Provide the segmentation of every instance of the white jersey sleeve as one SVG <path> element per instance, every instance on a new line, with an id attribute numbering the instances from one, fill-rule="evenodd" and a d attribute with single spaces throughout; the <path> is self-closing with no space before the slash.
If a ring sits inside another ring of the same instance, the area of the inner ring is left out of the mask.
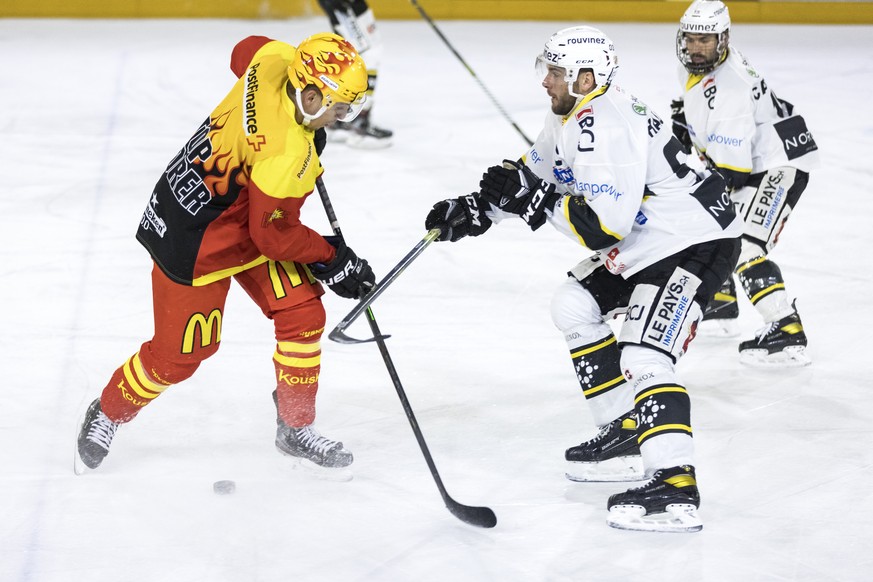
<path id="1" fill-rule="evenodd" d="M 692 142 L 697 150 L 706 156 L 725 176 L 733 189 L 742 186 L 751 174 L 758 174 L 773 168 L 786 166 L 808 171 L 819 166 L 817 146 L 802 117 L 796 113 L 791 104 L 776 97 L 766 82 L 754 69 L 738 50 L 731 48 L 725 61 L 706 75 L 683 74 L 685 114 Z"/>
<path id="2" fill-rule="evenodd" d="M 555 184 L 564 195 L 548 219 L 561 232 L 585 246 L 600 253 L 611 272 L 628 276 L 657 261 L 699 242 L 739 236 L 740 227 L 720 177 L 708 173 L 699 175 L 687 166 L 680 145 L 662 119 L 643 103 L 615 86 L 604 92 L 596 92 L 581 100 L 567 117 L 548 114 L 544 129 L 524 160 L 539 177 Z"/>

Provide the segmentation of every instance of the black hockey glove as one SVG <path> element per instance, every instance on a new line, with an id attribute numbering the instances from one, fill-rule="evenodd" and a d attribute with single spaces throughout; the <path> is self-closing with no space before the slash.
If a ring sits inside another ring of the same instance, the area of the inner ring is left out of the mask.
<path id="1" fill-rule="evenodd" d="M 671 109 L 672 129 L 674 136 L 678 139 L 686 153 L 691 153 L 692 145 L 688 128 L 684 110 L 684 101 L 682 98 L 671 101 Z"/>
<path id="2" fill-rule="evenodd" d="M 518 215 L 535 231 L 546 222 L 546 210 L 551 211 L 562 196 L 555 192 L 555 186 L 541 179 L 522 163 L 504 159 L 503 165 L 489 168 L 480 182 L 481 194 L 486 201 L 506 212 Z"/>
<path id="3" fill-rule="evenodd" d="M 486 206 L 477 194 L 473 193 L 467 196 L 445 200 L 436 203 L 426 217 L 425 224 L 425 229 L 441 228 L 441 233 L 438 240 L 454 242 L 466 236 L 478 236 L 488 230 L 493 223 L 485 214 Z"/>
<path id="4" fill-rule="evenodd" d="M 323 127 L 314 132 L 314 147 L 317 155 L 320 157 L 325 148 L 327 140 L 327 136 L 326 131 Z"/>
<path id="5" fill-rule="evenodd" d="M 375 285 L 375 276 L 367 261 L 358 257 L 339 237 L 329 236 L 324 238 L 337 249 L 335 259 L 328 264 L 318 263 L 309 264 L 310 270 L 315 278 L 325 284 L 338 295 L 345 298 L 359 299 L 368 293 Z"/>

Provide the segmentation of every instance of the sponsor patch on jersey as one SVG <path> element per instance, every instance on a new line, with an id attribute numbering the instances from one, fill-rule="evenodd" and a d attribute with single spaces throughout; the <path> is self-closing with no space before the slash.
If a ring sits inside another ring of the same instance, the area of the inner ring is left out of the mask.
<path id="1" fill-rule="evenodd" d="M 704 80 L 702 87 L 705 89 L 709 87 L 708 86 L 712 85 L 715 81 L 714 77 L 710 76 Z"/>
<path id="2" fill-rule="evenodd" d="M 582 119 L 587 116 L 593 115 L 593 107 L 589 106 L 582 109 L 575 114 L 575 119 L 578 121 Z"/>
<path id="3" fill-rule="evenodd" d="M 647 113 L 647 109 L 646 105 L 638 101 L 633 101 L 632 108 L 635 113 L 644 117 Z"/>
<path id="4" fill-rule="evenodd" d="M 792 160 L 818 149 L 815 141 L 808 129 L 803 118 L 799 116 L 784 120 L 773 125 L 782 142 L 788 160 Z"/>
<path id="5" fill-rule="evenodd" d="M 603 194 L 608 195 L 617 201 L 624 193 L 616 189 L 612 184 L 604 183 L 599 184 L 584 182 L 578 182 L 576 185 L 576 190 L 585 195 L 590 199 L 593 199 Z"/>
<path id="6" fill-rule="evenodd" d="M 743 143 L 744 139 L 718 134 L 712 133 L 707 136 L 707 142 L 711 144 L 715 143 L 716 144 L 725 145 L 731 147 L 741 147 Z"/>

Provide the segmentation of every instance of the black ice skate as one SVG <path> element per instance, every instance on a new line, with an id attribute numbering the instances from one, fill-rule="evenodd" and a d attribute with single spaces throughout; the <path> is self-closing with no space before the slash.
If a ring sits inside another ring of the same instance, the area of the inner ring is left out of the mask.
<path id="1" fill-rule="evenodd" d="M 737 337 L 740 332 L 737 320 L 739 315 L 736 286 L 732 275 L 722 286 L 710 300 L 704 311 L 702 322 L 698 329 L 699 335 L 715 337 Z"/>
<path id="2" fill-rule="evenodd" d="M 112 421 L 103 413 L 98 397 L 89 406 L 80 427 L 77 442 L 77 453 L 74 465 L 75 474 L 82 474 L 87 469 L 94 469 L 98 468 L 107 455 L 112 441 L 119 424 Z"/>
<path id="3" fill-rule="evenodd" d="M 598 434 L 589 440 L 566 450 L 565 458 L 568 462 L 567 478 L 574 481 L 636 481 L 644 478 L 640 449 L 637 440 L 637 424 L 634 412 L 630 412 L 600 428 Z"/>
<path id="4" fill-rule="evenodd" d="M 393 132 L 371 124 L 369 115 L 369 111 L 363 111 L 351 122 L 337 121 L 330 130 L 330 141 L 337 143 L 344 143 L 350 147 L 361 149 L 378 149 L 388 147 L 392 144 Z"/>
<path id="5" fill-rule="evenodd" d="M 745 341 L 739 344 L 740 360 L 745 364 L 758 367 L 798 367 L 810 364 L 811 360 L 806 353 L 807 339 L 799 316 L 796 309 L 793 313 L 775 322 L 770 323 L 764 328 L 759 331 L 755 339 Z"/>
<path id="6" fill-rule="evenodd" d="M 275 444 L 278 450 L 283 454 L 301 459 L 323 468 L 330 469 L 339 469 L 350 466 L 353 461 L 353 454 L 344 448 L 342 443 L 328 439 L 319 434 L 311 425 L 299 428 L 291 427 L 279 420 L 277 430 Z"/>
<path id="7" fill-rule="evenodd" d="M 607 524 L 614 528 L 641 531 L 672 532 L 695 532 L 702 529 L 702 523 L 697 514 L 700 501 L 694 467 L 686 465 L 657 470 L 652 478 L 643 486 L 612 495 L 607 504 L 609 512 Z"/>

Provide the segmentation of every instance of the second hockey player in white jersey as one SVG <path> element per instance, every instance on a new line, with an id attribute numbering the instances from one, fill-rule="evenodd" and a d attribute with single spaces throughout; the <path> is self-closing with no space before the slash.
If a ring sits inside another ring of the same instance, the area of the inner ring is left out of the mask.
<path id="1" fill-rule="evenodd" d="M 623 481 L 649 479 L 643 486 L 610 496 L 608 524 L 619 528 L 666 531 L 697 531 L 702 527 L 697 511 L 699 496 L 695 478 L 689 396 L 674 367 L 691 343 L 705 303 L 729 274 L 738 254 L 741 228 L 720 175 L 706 171 L 699 174 L 686 165 L 686 155 L 663 120 L 645 104 L 611 84 L 618 64 L 612 41 L 596 28 L 580 26 L 558 31 L 547 42 L 536 63 L 552 105 L 543 130 L 520 161 L 507 161 L 486 170 L 477 193 L 436 203 L 427 217 L 425 227 L 442 229 L 442 240 L 456 241 L 467 235 L 478 236 L 507 216 L 519 216 L 535 231 L 548 222 L 578 244 L 597 252 L 574 267 L 552 301 L 552 319 L 565 338 L 576 375 L 599 430 L 595 437 L 565 451 L 569 479 L 580 481 Z M 621 312 L 625 318 L 618 338 L 605 320 Z"/>
<path id="2" fill-rule="evenodd" d="M 738 345 L 742 362 L 753 365 L 795 366 L 808 364 L 810 360 L 806 352 L 807 339 L 797 311 L 788 298 L 781 270 L 768 256 L 808 182 L 808 172 L 819 165 L 817 146 L 805 122 L 790 103 L 776 97 L 771 88 L 740 52 L 730 45 L 730 19 L 727 7 L 720 0 L 696 0 L 681 18 L 676 43 L 677 55 L 682 65 L 680 79 L 684 93 L 682 98 L 673 102 L 673 131 L 687 148 L 694 147 L 704 161 L 724 176 L 745 225 L 741 253 L 736 273 L 746 294 L 767 325 L 754 338 Z M 732 275 L 709 304 L 705 317 L 719 334 L 728 336 L 737 335 L 736 318 L 739 314 L 734 281 Z"/>

